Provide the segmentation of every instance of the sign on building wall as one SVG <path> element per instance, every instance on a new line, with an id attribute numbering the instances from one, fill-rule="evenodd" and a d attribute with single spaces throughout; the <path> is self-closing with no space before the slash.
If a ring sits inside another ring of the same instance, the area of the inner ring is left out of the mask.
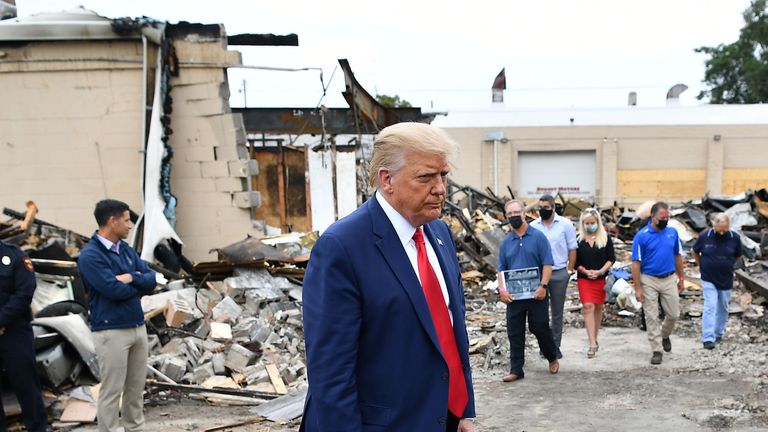
<path id="1" fill-rule="evenodd" d="M 587 198 L 596 197 L 596 151 L 557 151 L 555 152 L 518 152 L 518 182 L 518 195 L 527 198 L 534 198 L 546 194 L 555 195 L 559 192 L 564 196 Z"/>

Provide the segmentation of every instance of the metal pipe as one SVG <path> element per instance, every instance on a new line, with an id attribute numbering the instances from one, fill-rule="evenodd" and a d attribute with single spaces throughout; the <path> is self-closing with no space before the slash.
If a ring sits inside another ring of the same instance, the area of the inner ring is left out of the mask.
<path id="1" fill-rule="evenodd" d="M 142 87 L 141 108 L 140 112 L 141 116 L 141 141 L 142 154 L 146 155 L 147 119 L 147 87 L 148 83 L 147 81 L 148 67 L 147 48 L 148 48 L 146 35 L 142 35 Z M 145 177 L 146 163 L 142 163 L 141 184 L 141 189 L 143 194 L 145 187 Z"/>
<path id="2" fill-rule="evenodd" d="M 493 140 L 493 155 L 494 165 L 493 169 L 494 179 L 494 195 L 498 195 L 499 191 L 498 170 L 498 140 Z"/>

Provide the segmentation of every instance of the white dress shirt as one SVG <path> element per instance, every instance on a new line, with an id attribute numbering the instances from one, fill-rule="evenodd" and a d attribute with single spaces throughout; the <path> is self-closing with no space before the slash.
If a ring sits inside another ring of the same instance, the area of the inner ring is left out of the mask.
<path id="1" fill-rule="evenodd" d="M 98 240 L 102 243 L 101 244 L 105 246 L 105 248 L 109 250 L 119 254 L 119 241 L 118 243 L 114 243 L 97 233 L 96 235 Z"/>
<path id="2" fill-rule="evenodd" d="M 417 228 L 412 226 L 400 213 L 391 206 L 381 194 L 377 191 L 375 196 L 394 228 L 412 266 L 414 271 L 421 284 L 418 268 L 418 259 L 416 245 L 413 236 Z M 450 303 L 447 288 L 441 267 L 432 245 L 425 233 L 424 237 L 428 259 L 436 275 L 444 297 L 452 324 L 453 319 L 450 307 Z M 450 239 L 444 239 L 441 241 L 453 241 Z"/>

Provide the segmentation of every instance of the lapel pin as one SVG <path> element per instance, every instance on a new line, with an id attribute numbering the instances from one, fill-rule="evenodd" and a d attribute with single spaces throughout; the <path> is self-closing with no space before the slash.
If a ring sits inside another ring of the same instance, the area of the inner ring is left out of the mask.
<path id="1" fill-rule="evenodd" d="M 436 238 L 439 245 L 443 246 L 443 242 L 440 240 L 442 239 Z"/>

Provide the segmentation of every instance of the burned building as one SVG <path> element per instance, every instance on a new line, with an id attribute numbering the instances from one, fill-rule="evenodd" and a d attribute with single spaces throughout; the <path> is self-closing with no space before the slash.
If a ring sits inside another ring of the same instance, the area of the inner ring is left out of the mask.
<path id="1" fill-rule="evenodd" d="M 123 200 L 138 212 L 144 212 L 138 243 L 154 243 L 153 236 L 181 238 L 186 256 L 199 260 L 209 257 L 209 247 L 238 241 L 252 231 L 252 209 L 259 206 L 260 195 L 250 187 L 250 178 L 259 172 L 257 163 L 248 159 L 242 115 L 230 112 L 227 68 L 241 64 L 240 52 L 228 50 L 228 38 L 222 25 L 170 24 L 147 19 L 109 19 L 82 8 L 69 11 L 0 21 L 0 146 L 0 204 L 17 208 L 34 198 L 46 220 L 82 233 L 89 233 L 96 227 L 91 214 L 96 201 L 108 197 Z"/>

